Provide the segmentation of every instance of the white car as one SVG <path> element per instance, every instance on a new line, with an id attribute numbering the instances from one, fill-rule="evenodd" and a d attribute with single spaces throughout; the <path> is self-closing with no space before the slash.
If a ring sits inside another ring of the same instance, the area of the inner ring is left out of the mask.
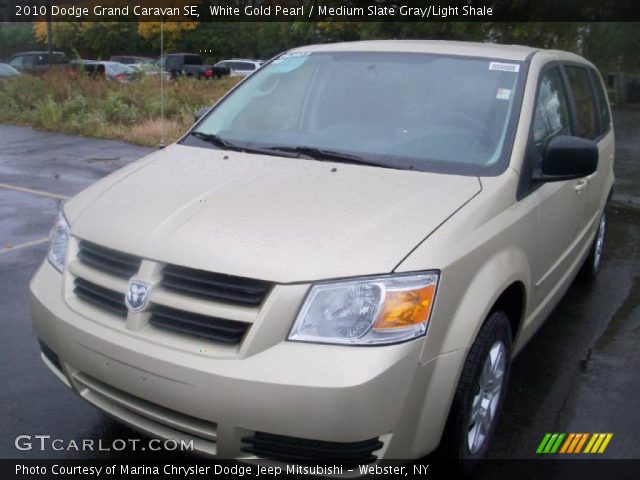
<path id="1" fill-rule="evenodd" d="M 231 59 L 227 60 L 223 60 L 215 64 L 216 67 L 225 67 L 230 69 L 230 75 L 235 76 L 247 76 L 251 74 L 260 68 L 265 62 L 262 60 L 240 59 Z"/>

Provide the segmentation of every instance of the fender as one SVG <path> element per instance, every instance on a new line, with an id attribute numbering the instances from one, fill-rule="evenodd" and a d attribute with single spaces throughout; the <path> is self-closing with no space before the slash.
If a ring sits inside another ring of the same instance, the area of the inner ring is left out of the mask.
<path id="1" fill-rule="evenodd" d="M 467 257 L 450 266 L 440 280 L 432 320 L 429 326 L 419 363 L 424 364 L 437 354 L 468 348 L 473 342 L 484 320 L 489 314 L 498 299 L 507 288 L 514 283 L 519 282 L 524 285 L 526 299 L 531 286 L 530 265 L 523 251 L 515 247 L 510 247 L 496 253 L 478 265 L 470 265 L 472 258 Z M 454 312 L 451 316 L 441 317 L 438 312 Z M 467 275 L 470 271 L 475 272 L 472 278 Z M 471 256 L 478 258 L 477 254 Z"/>
<path id="2" fill-rule="evenodd" d="M 483 323 L 504 291 L 515 283 L 521 283 L 524 287 L 526 299 L 531 283 L 529 264 L 523 252 L 514 246 L 500 251 L 482 261 L 472 278 L 468 277 L 470 258 L 464 259 L 447 269 L 447 275 L 441 279 L 432 322 L 429 326 L 420 359 L 421 367 L 418 372 L 429 373 L 429 383 L 437 383 L 442 388 L 426 390 L 426 396 L 415 416 L 413 451 L 412 455 L 419 456 L 435 449 L 440 441 L 469 346 L 473 343 Z M 454 311 L 452 318 L 438 317 L 437 311 Z"/>

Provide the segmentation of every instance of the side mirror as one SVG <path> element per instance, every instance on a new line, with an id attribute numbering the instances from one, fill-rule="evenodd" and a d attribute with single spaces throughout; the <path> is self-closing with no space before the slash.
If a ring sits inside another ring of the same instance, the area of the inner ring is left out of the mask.
<path id="1" fill-rule="evenodd" d="M 534 178 L 545 182 L 556 181 L 561 181 L 585 177 L 596 172 L 598 164 L 598 148 L 596 143 L 591 140 L 573 136 L 560 135 L 555 137 L 549 142 L 544 151 L 540 165 L 539 170 L 534 173 Z"/>
<path id="2" fill-rule="evenodd" d="M 206 114 L 210 107 L 204 107 L 194 112 L 194 120 L 197 121 L 203 116 Z"/>

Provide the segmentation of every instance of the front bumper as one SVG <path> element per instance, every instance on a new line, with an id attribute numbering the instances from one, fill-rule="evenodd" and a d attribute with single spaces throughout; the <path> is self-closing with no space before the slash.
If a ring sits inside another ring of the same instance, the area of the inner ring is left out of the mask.
<path id="1" fill-rule="evenodd" d="M 167 343 L 150 341 L 143 330 L 130 331 L 124 325 L 115 327 L 98 322 L 69 308 L 62 294 L 63 277 L 45 261 L 31 281 L 33 325 L 38 336 L 58 356 L 62 372 L 50 360 L 45 362 L 80 395 L 109 414 L 150 435 L 165 438 L 194 440 L 196 450 L 211 456 L 245 459 L 255 458 L 254 454 L 245 452 L 243 440 L 259 432 L 329 442 L 357 442 L 377 438 L 384 445 L 373 454 L 379 458 L 415 458 L 429 453 L 439 442 L 464 353 L 460 351 L 438 356 L 423 364 L 419 362 L 423 339 L 386 347 L 359 347 L 320 345 L 281 341 L 247 356 L 213 356 L 204 352 L 170 347 Z"/>

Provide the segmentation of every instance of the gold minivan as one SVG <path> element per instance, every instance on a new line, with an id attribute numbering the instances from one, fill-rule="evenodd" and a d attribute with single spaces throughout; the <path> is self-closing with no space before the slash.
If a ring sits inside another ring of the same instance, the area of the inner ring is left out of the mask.
<path id="1" fill-rule="evenodd" d="M 372 41 L 303 47 L 283 53 L 246 79 L 204 114 L 180 141 L 113 173 L 65 203 L 52 230 L 49 254 L 31 281 L 33 324 L 41 343 L 43 362 L 70 388 L 108 414 L 152 436 L 192 441 L 197 452 L 224 458 L 364 463 L 384 458 L 415 459 L 437 450 L 462 459 L 480 459 L 486 454 L 506 392 L 511 361 L 540 326 L 578 273 L 590 279 L 601 267 L 607 221 L 606 207 L 613 185 L 614 136 L 610 110 L 601 77 L 593 65 L 575 54 L 516 46 L 432 41 Z"/>

